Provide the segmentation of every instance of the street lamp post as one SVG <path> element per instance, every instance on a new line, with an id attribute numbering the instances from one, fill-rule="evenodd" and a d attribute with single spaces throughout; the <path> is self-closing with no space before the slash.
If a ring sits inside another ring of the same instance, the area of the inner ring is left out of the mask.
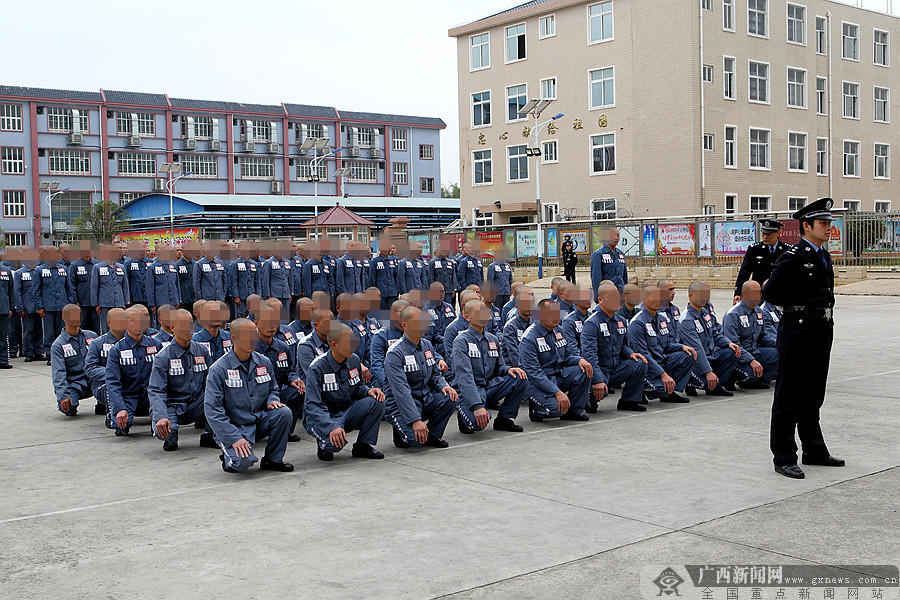
<path id="1" fill-rule="evenodd" d="M 49 233 L 51 244 L 53 237 L 52 205 L 52 198 L 69 190 L 71 188 L 67 188 L 57 191 L 59 185 L 59 181 L 53 181 L 51 182 L 41 182 L 39 189 L 42 191 L 47 191 L 48 195 L 47 199 L 49 220 Z"/>
<path id="2" fill-rule="evenodd" d="M 320 156 L 317 154 L 326 149 L 330 140 L 327 138 L 317 138 L 311 137 L 304 140 L 300 147 L 300 153 L 304 155 L 312 148 L 314 152 L 313 158 L 310 162 L 310 171 L 307 180 L 314 183 L 314 213 L 316 236 L 317 240 L 320 235 L 318 223 L 318 197 L 317 188 L 319 179 L 317 168 L 322 161 L 341 152 L 343 148 L 337 148 Z"/>
<path id="3" fill-rule="evenodd" d="M 167 175 L 168 179 L 166 185 L 169 196 L 170 212 L 170 243 L 175 244 L 174 227 L 174 216 L 173 201 L 175 181 L 192 174 L 192 172 L 187 172 L 179 175 L 183 166 L 179 163 L 163 163 L 160 168 L 159 172 Z"/>

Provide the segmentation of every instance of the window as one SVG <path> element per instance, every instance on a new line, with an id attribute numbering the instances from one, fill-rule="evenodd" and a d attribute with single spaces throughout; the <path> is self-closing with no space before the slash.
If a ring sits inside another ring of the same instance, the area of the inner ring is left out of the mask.
<path id="1" fill-rule="evenodd" d="M 267 157 L 251 157 L 241 157 L 241 179 L 248 179 L 268 180 L 274 178 L 275 171 L 274 166 L 274 159 Z"/>
<path id="2" fill-rule="evenodd" d="M 118 175 L 129 176 L 153 176 L 157 175 L 156 158 L 155 154 L 134 152 L 119 152 L 117 156 Z"/>
<path id="3" fill-rule="evenodd" d="M 713 151 L 715 148 L 714 134 L 703 134 L 703 149 L 707 151 Z"/>
<path id="4" fill-rule="evenodd" d="M 91 175 L 90 153 L 87 151 L 73 150 L 48 150 L 49 174 L 84 175 Z"/>
<path id="5" fill-rule="evenodd" d="M 815 19 L 815 29 L 816 53 L 824 56 L 827 52 L 826 18 L 818 15 Z"/>
<path id="6" fill-rule="evenodd" d="M 434 160 L 434 146 L 431 144 L 420 144 L 419 147 L 419 158 L 422 160 Z"/>
<path id="7" fill-rule="evenodd" d="M 858 47 L 859 27 L 853 24 L 844 22 L 842 25 L 842 57 L 845 59 L 858 61 Z"/>
<path id="8" fill-rule="evenodd" d="M 543 163 L 558 163 L 558 145 L 557 140 L 551 140 L 549 141 L 542 142 L 542 157 Z"/>
<path id="9" fill-rule="evenodd" d="M 702 65 L 702 80 L 705 82 L 713 82 L 713 69 L 712 65 Z"/>
<path id="10" fill-rule="evenodd" d="M 472 118 L 473 128 L 487 126 L 491 124 L 491 94 L 489 90 L 472 94 Z"/>
<path id="11" fill-rule="evenodd" d="M 399 152 L 406 152 L 408 148 L 407 140 L 408 138 L 408 130 L 404 128 L 394 128 L 392 131 L 392 150 Z M 488 107 L 488 123 L 490 122 L 489 115 L 489 104 Z"/>
<path id="12" fill-rule="evenodd" d="M 322 139 L 328 137 L 326 127 L 320 123 L 295 123 L 296 143 L 301 145 L 307 139 Z"/>
<path id="13" fill-rule="evenodd" d="M 703 214 L 708 215 L 712 215 L 716 214 L 716 209 L 715 205 L 704 205 L 703 208 Z"/>
<path id="14" fill-rule="evenodd" d="M 543 39 L 555 36 L 556 34 L 556 28 L 555 15 L 547 15 L 539 19 L 539 39 Z"/>
<path id="15" fill-rule="evenodd" d="M 202 178 L 217 178 L 218 173 L 217 169 L 218 165 L 218 160 L 216 156 L 206 155 L 180 154 L 180 160 L 182 167 L 182 173 L 190 173 L 189 177 Z"/>
<path id="16" fill-rule="evenodd" d="M 193 116 L 189 118 L 193 121 L 194 135 L 194 139 L 213 139 L 213 126 L 215 118 L 204 116 Z M 188 117 L 181 118 L 181 128 L 182 138 L 186 138 L 190 137 L 188 131 L 189 122 Z"/>
<path id="17" fill-rule="evenodd" d="M 614 67 L 604 68 L 590 71 L 590 109 L 615 106 L 615 96 Z"/>
<path id="18" fill-rule="evenodd" d="M 843 208 L 850 211 L 856 211 L 856 212 L 860 211 L 861 204 L 861 200 L 843 200 Z"/>
<path id="19" fill-rule="evenodd" d="M 770 211 L 771 200 L 771 196 L 750 196 L 750 212 L 766 212 Z"/>
<path id="20" fill-rule="evenodd" d="M 408 185 L 408 163 L 393 163 L 392 168 L 392 183 L 395 185 Z"/>
<path id="21" fill-rule="evenodd" d="M 767 0 L 748 0 L 748 34 L 755 36 L 764 37 L 768 37 L 767 26 Z"/>
<path id="22" fill-rule="evenodd" d="M 701 0 L 701 5 L 703 9 L 712 11 L 712 0 Z"/>
<path id="23" fill-rule="evenodd" d="M 874 90 L 874 120 L 878 122 L 889 123 L 889 88 L 875 87 Z"/>
<path id="24" fill-rule="evenodd" d="M 817 158 L 816 171 L 817 175 L 821 175 L 824 176 L 828 174 L 828 138 L 817 138 Z"/>
<path id="25" fill-rule="evenodd" d="M 845 81 L 843 84 L 843 117 L 846 118 L 859 119 L 859 84 Z"/>
<path id="26" fill-rule="evenodd" d="M 528 163 L 526 151 L 526 145 L 512 146 L 507 148 L 509 169 L 508 170 L 508 182 L 513 182 L 528 181 L 529 176 L 528 169 Z"/>
<path id="27" fill-rule="evenodd" d="M 61 221 L 71 225 L 83 212 L 91 207 L 91 198 L 92 194 L 89 192 L 63 192 L 53 197 L 51 211 L 54 222 Z"/>
<path id="28" fill-rule="evenodd" d="M 420 193 L 434 193 L 435 188 L 434 183 L 434 178 L 420 178 Z"/>
<path id="29" fill-rule="evenodd" d="M 788 135 L 789 163 L 788 167 L 789 171 L 803 172 L 807 172 L 807 133 L 789 132 Z"/>
<path id="30" fill-rule="evenodd" d="M 540 81 L 540 90 L 542 99 L 557 99 L 557 82 L 556 78 L 548 78 Z"/>
<path id="31" fill-rule="evenodd" d="M 724 153 L 725 168 L 736 168 L 736 126 L 726 125 L 725 128 L 724 138 L 725 142 Z"/>
<path id="32" fill-rule="evenodd" d="M 378 130 L 372 127 L 356 127 L 356 135 L 357 145 L 361 148 L 374 148 L 376 138 L 379 134 Z"/>
<path id="33" fill-rule="evenodd" d="M 790 197 L 788 200 L 788 209 L 794 212 L 799 210 L 805 206 L 807 202 L 807 198 L 803 197 Z"/>
<path id="34" fill-rule="evenodd" d="M 5 174 L 24 174 L 25 170 L 24 161 L 24 148 L 20 147 L 4 147 L 0 149 L 0 173 Z"/>
<path id="35" fill-rule="evenodd" d="M 299 159 L 297 163 L 297 178 L 301 181 L 307 181 L 312 177 L 318 177 L 319 180 L 328 180 L 328 165 L 326 160 L 321 161 L 316 165 L 314 174 L 312 165 L 313 159 Z"/>
<path id="36" fill-rule="evenodd" d="M 591 201 L 592 213 L 592 218 L 598 220 L 606 220 L 615 219 L 617 215 L 617 202 L 616 198 L 605 198 L 603 199 L 595 199 Z"/>
<path id="37" fill-rule="evenodd" d="M 858 141 L 844 140 L 843 144 L 844 148 L 844 177 L 860 177 L 860 156 L 859 152 L 860 148 L 860 144 Z"/>
<path id="38" fill-rule="evenodd" d="M 731 194 L 725 194 L 725 214 L 732 214 L 737 212 L 738 199 L 737 195 Z"/>
<path id="39" fill-rule="evenodd" d="M 879 30 L 875 29 L 873 34 L 874 40 L 874 56 L 873 60 L 874 64 L 882 66 L 889 66 L 889 32 Z"/>
<path id="40" fill-rule="evenodd" d="M 513 26 L 506 27 L 506 63 L 514 62 L 526 59 L 526 23 L 521 23 Z"/>
<path id="41" fill-rule="evenodd" d="M 507 116 L 507 122 L 512 122 L 526 120 L 528 116 L 520 116 L 519 111 L 528 102 L 527 97 L 527 84 L 513 85 L 506 88 L 506 93 L 508 109 Z"/>
<path id="42" fill-rule="evenodd" d="M 377 183 L 377 166 L 375 162 L 357 161 L 350 161 L 350 167 L 351 171 L 349 180 L 350 182 L 367 183 Z"/>
<path id="43" fill-rule="evenodd" d="M 5 235 L 6 244 L 9 246 L 23 246 L 27 245 L 27 233 L 17 233 L 7 232 L 3 235 Z"/>
<path id="44" fill-rule="evenodd" d="M 769 104 L 768 93 L 768 64 L 750 61 L 749 64 L 749 100 L 752 102 L 764 103 Z"/>
<path id="45" fill-rule="evenodd" d="M 734 22 L 734 0 L 722 0 L 723 18 L 723 29 L 731 32 L 735 31 Z"/>
<path id="46" fill-rule="evenodd" d="M 473 152 L 473 185 L 487 185 L 492 184 L 492 149 L 486 149 Z"/>
<path id="47" fill-rule="evenodd" d="M 17 104 L 4 104 L 0 106 L 0 130 L 5 131 L 23 131 L 22 106 Z"/>
<path id="48" fill-rule="evenodd" d="M 487 32 L 481 34 L 470 36 L 470 71 L 485 69 L 490 68 L 490 34 Z"/>
<path id="49" fill-rule="evenodd" d="M 588 6 L 589 34 L 589 43 L 595 43 L 607 41 L 613 39 L 613 1 L 606 1 Z"/>
<path id="50" fill-rule="evenodd" d="M 787 42 L 806 45 L 806 7 L 793 4 L 787 4 Z"/>
<path id="51" fill-rule="evenodd" d="M 827 115 L 827 79 L 823 77 L 816 77 L 816 96 L 817 114 L 822 115 Z"/>
<path id="52" fill-rule="evenodd" d="M 119 203 L 121 207 L 128 203 L 134 200 L 143 196 L 148 195 L 144 192 L 121 192 L 118 194 L 119 198 Z"/>
<path id="53" fill-rule="evenodd" d="M 875 166 L 874 177 L 877 179 L 890 179 L 890 165 L 889 156 L 890 146 L 887 144 L 879 143 L 875 143 L 874 148 L 874 158 Z"/>
<path id="54" fill-rule="evenodd" d="M 46 110 L 47 115 L 48 131 L 52 133 L 69 133 L 73 132 L 73 109 L 56 107 L 47 107 Z M 86 110 L 83 114 L 79 114 L 79 132 L 85 132 L 89 131 L 89 117 Z"/>
<path id="55" fill-rule="evenodd" d="M 151 113 L 139 113 L 117 112 L 117 134 L 121 136 L 128 136 L 133 135 L 145 137 L 151 137 L 155 136 L 155 116 Z"/>
<path id="56" fill-rule="evenodd" d="M 874 207 L 875 212 L 890 212 L 891 208 L 891 201 L 879 201 L 875 200 Z"/>
<path id="57" fill-rule="evenodd" d="M 770 169 L 770 130 L 766 129 L 751 128 L 749 132 L 750 148 L 749 157 L 750 165 L 750 169 L 765 170 Z"/>
<path id="58" fill-rule="evenodd" d="M 802 108 L 806 108 L 807 101 L 806 84 L 806 77 L 807 73 L 804 69 L 791 68 L 789 67 L 787 71 L 787 93 L 788 91 L 787 103 L 789 107 Z"/>
<path id="59" fill-rule="evenodd" d="M 736 62 L 734 57 L 723 57 L 723 74 L 724 98 L 726 99 L 735 100 L 735 68 Z"/>
<path id="60" fill-rule="evenodd" d="M 616 171 L 615 150 L 615 134 L 603 134 L 591 136 L 592 152 L 592 174 L 609 173 Z"/>
<path id="61" fill-rule="evenodd" d="M 26 209 L 26 192 L 23 190 L 4 190 L 2 194 L 3 213 L 3 217 L 15 218 L 27 216 Z"/>

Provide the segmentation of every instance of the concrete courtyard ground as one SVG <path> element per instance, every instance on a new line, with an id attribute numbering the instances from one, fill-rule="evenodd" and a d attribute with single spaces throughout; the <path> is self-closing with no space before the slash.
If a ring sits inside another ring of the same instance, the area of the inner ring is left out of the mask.
<path id="1" fill-rule="evenodd" d="M 789 480 L 774 473 L 767 444 L 771 391 L 738 392 L 733 399 L 699 397 L 686 406 L 652 403 L 647 414 L 618 413 L 608 398 L 589 423 L 529 423 L 525 408 L 519 414 L 525 433 L 461 435 L 451 422 L 448 450 L 403 451 L 393 448 L 388 427 L 382 426 L 379 448 L 387 454 L 384 461 L 359 461 L 342 452 L 332 464 L 317 462 L 310 437 L 289 446 L 286 459 L 297 466 L 291 475 L 253 471 L 244 477 L 222 473 L 215 451 L 196 447 L 199 431 L 185 429 L 178 453 L 164 453 L 141 419 L 132 438 L 118 439 L 91 412 L 92 400 L 83 404 L 83 416 L 68 420 L 55 411 L 48 366 L 14 360 L 15 369 L 0 373 L 0 456 L 5 472 L 0 490 L 0 598 L 342 598 L 640 598 L 640 574 L 645 565 L 724 564 L 897 564 L 900 557 L 900 450 L 897 431 L 900 424 L 900 297 L 838 296 L 834 353 L 822 421 L 831 452 L 847 460 L 846 468 L 806 467 L 806 480 Z M 723 311 L 730 303 L 729 292 L 715 290 L 713 300 Z"/>

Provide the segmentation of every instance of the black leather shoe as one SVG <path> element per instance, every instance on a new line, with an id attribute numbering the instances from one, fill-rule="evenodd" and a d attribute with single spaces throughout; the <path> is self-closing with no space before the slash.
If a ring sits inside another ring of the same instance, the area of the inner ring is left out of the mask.
<path id="1" fill-rule="evenodd" d="M 688 403 L 690 402 L 689 398 L 684 397 L 679 395 L 675 392 L 666 397 L 660 399 L 660 402 L 673 403 Z"/>
<path id="2" fill-rule="evenodd" d="M 534 406 L 534 402 L 529 402 L 529 419 L 533 422 L 543 422 L 544 418 L 536 413 Z"/>
<path id="3" fill-rule="evenodd" d="M 35 357 L 31 356 L 27 356 L 26 358 L 25 356 L 24 362 L 27 363 L 33 362 L 36 360 Z"/>
<path id="4" fill-rule="evenodd" d="M 647 410 L 645 406 L 637 402 L 622 402 L 620 401 L 617 405 L 617 410 L 623 411 L 644 412 Z"/>
<path id="5" fill-rule="evenodd" d="M 393 442 L 396 448 L 410 448 L 409 444 L 404 440 L 400 432 L 395 428 L 393 430 Z"/>
<path id="6" fill-rule="evenodd" d="M 736 391 L 737 388 L 735 383 L 731 382 L 729 382 L 722 386 L 723 385 L 717 386 L 716 390 L 717 389 L 721 389 L 732 392 Z M 723 395 L 724 396 L 726 394 L 717 394 L 719 395 Z"/>
<path id="7" fill-rule="evenodd" d="M 449 447 L 449 443 L 442 439 L 429 434 L 429 435 L 424 445 L 436 448 L 445 448 Z"/>
<path id="8" fill-rule="evenodd" d="M 106 406 L 99 402 L 95 404 L 94 413 L 96 415 L 105 415 L 107 411 Z"/>
<path id="9" fill-rule="evenodd" d="M 165 440 L 163 443 L 163 450 L 167 452 L 176 451 L 178 448 L 178 443 L 176 442 L 170 442 L 169 440 Z"/>
<path id="10" fill-rule="evenodd" d="M 320 461 L 328 462 L 332 461 L 334 457 L 334 453 L 320 449 L 317 449 L 317 456 Z"/>
<path id="11" fill-rule="evenodd" d="M 696 388 L 691 387 L 687 387 L 685 391 L 686 395 L 691 397 L 695 397 L 699 395 L 698 394 Z"/>
<path id="12" fill-rule="evenodd" d="M 803 453 L 802 460 L 802 464 L 807 465 L 813 465 L 835 467 L 842 467 L 846 465 L 844 460 L 830 455 L 822 459 L 814 459 L 807 457 L 807 455 Z"/>
<path id="13" fill-rule="evenodd" d="M 205 432 L 200 436 L 199 443 L 199 447 L 210 448 L 214 448 L 218 449 L 219 447 L 216 443 L 212 434 Z"/>
<path id="14" fill-rule="evenodd" d="M 525 431 L 523 427 L 517 424 L 511 419 L 503 417 L 497 417 L 494 421 L 493 428 L 498 431 L 515 432 L 520 432 Z"/>
<path id="15" fill-rule="evenodd" d="M 642 394 L 641 400 L 638 403 L 641 405 L 649 405 L 649 401 L 646 396 Z"/>
<path id="16" fill-rule="evenodd" d="M 289 434 L 287 442 L 294 443 L 299 442 L 302 440 L 301 436 L 294 434 Z"/>
<path id="17" fill-rule="evenodd" d="M 12 369 L 13 367 L 13 366 L 7 363 L 2 363 L 4 364 L 0 364 L 0 369 L 4 370 L 7 369 Z"/>
<path id="18" fill-rule="evenodd" d="M 733 392 L 728 390 L 723 386 L 717 386 L 712 390 L 707 390 L 706 393 L 707 395 L 716 396 L 726 397 L 730 397 L 735 396 Z"/>
<path id="19" fill-rule="evenodd" d="M 357 458 L 378 459 L 384 459 L 384 454 L 378 451 L 368 444 L 357 442 L 352 446 L 352 456 Z"/>
<path id="20" fill-rule="evenodd" d="M 116 427 L 115 431 L 115 435 L 118 436 L 129 436 L 130 425 L 129 427 L 125 429 L 121 429 L 117 427 Z"/>
<path id="21" fill-rule="evenodd" d="M 460 433 L 468 435 L 470 434 L 474 434 L 474 430 L 470 428 L 466 425 L 460 420 L 458 423 L 458 425 Z"/>
<path id="22" fill-rule="evenodd" d="M 46 362 L 47 367 L 48 366 L 51 366 L 52 361 L 49 358 Z"/>
<path id="23" fill-rule="evenodd" d="M 770 389 L 771 387 L 769 384 L 757 381 L 755 382 L 743 382 L 738 384 L 739 387 L 744 390 L 749 390 Z"/>
<path id="24" fill-rule="evenodd" d="M 805 473 L 796 465 L 775 465 L 774 470 L 778 473 L 790 478 L 801 479 L 805 478 Z"/>
<path id="25" fill-rule="evenodd" d="M 581 421 L 589 421 L 590 417 L 584 414 L 577 413 L 572 411 L 569 411 L 560 417 L 560 420 Z"/>
<path id="26" fill-rule="evenodd" d="M 291 472 L 294 470 L 294 466 L 290 463 L 284 462 L 275 462 L 263 457 L 260 463 L 260 469 L 281 472 Z"/>
<path id="27" fill-rule="evenodd" d="M 222 464 L 222 468 L 224 472 L 231 473 L 237 473 L 239 472 L 235 469 L 231 467 L 226 466 L 225 461 L 225 455 L 221 453 L 219 457 Z"/>
<path id="28" fill-rule="evenodd" d="M 596 413 L 598 409 L 598 403 L 595 399 L 591 398 L 588 402 L 585 408 L 585 412 L 592 414 Z"/>

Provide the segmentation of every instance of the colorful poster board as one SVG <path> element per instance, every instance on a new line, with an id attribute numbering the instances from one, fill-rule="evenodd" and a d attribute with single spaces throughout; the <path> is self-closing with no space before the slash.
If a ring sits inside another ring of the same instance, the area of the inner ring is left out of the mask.
<path id="1" fill-rule="evenodd" d="M 645 224 L 643 227 L 643 252 L 644 256 L 656 256 L 656 224 Z"/>
<path id="2" fill-rule="evenodd" d="M 592 251 L 589 249 L 588 236 L 588 230 L 565 230 L 560 233 L 564 241 L 564 235 L 570 235 L 575 248 L 576 254 L 588 254 Z"/>
<path id="3" fill-rule="evenodd" d="M 127 243 L 131 241 L 141 241 L 147 244 L 150 250 L 154 249 L 157 243 L 168 243 L 171 238 L 169 229 L 158 229 L 154 230 L 149 230 L 121 233 L 115 236 L 113 240 L 114 243 Z M 174 228 L 175 243 L 179 245 L 190 240 L 199 240 L 199 230 L 196 228 Z"/>
<path id="4" fill-rule="evenodd" d="M 538 239 L 537 232 L 533 230 L 520 230 L 516 232 L 516 257 L 537 257 Z"/>
<path id="5" fill-rule="evenodd" d="M 741 255 L 745 254 L 750 245 L 754 243 L 756 239 L 756 223 L 751 221 L 734 221 L 730 222 L 716 223 L 715 227 L 716 231 L 715 236 L 715 250 L 716 254 L 727 255 Z"/>
<path id="6" fill-rule="evenodd" d="M 616 248 L 620 250 L 627 256 L 631 256 L 635 257 L 640 255 L 640 226 L 625 226 L 619 228 L 620 236 L 620 240 Z"/>
<path id="7" fill-rule="evenodd" d="M 427 258 L 431 256 L 431 240 L 430 235 L 426 234 L 418 234 L 414 235 L 409 235 L 409 242 L 411 245 L 417 243 L 421 243 L 422 247 L 422 256 Z"/>
<path id="8" fill-rule="evenodd" d="M 477 236 L 479 251 L 478 257 L 483 258 L 494 258 L 496 248 L 502 245 L 503 241 L 503 233 L 500 231 L 495 231 L 491 232 L 477 232 Z"/>
<path id="9" fill-rule="evenodd" d="M 658 226 L 658 243 L 659 251 L 661 256 L 693 256 L 695 245 L 695 224 L 666 224 Z"/>
<path id="10" fill-rule="evenodd" d="M 700 222 L 697 227 L 698 248 L 699 256 L 702 257 L 710 257 L 712 254 L 712 223 L 708 222 Z"/>
<path id="11" fill-rule="evenodd" d="M 832 221 L 831 228 L 831 236 L 828 245 L 829 253 L 832 255 L 841 255 L 843 251 L 844 222 L 842 217 L 837 217 Z"/>
<path id="12" fill-rule="evenodd" d="M 547 231 L 547 250 L 548 248 L 547 256 L 551 258 L 556 258 L 558 255 L 558 243 L 559 245 L 558 236 L 558 230 L 555 228 L 548 228 Z"/>

